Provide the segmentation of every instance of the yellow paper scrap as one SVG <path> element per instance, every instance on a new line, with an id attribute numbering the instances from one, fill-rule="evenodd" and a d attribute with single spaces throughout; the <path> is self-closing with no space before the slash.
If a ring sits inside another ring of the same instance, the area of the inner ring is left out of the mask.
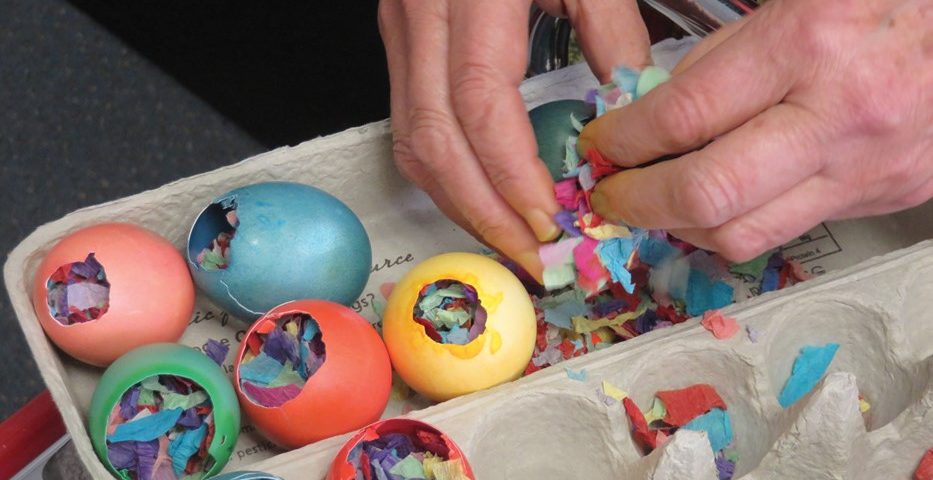
<path id="1" fill-rule="evenodd" d="M 602 383 L 603 394 L 620 402 L 629 395 L 624 391 L 604 380 Z"/>
<path id="2" fill-rule="evenodd" d="M 582 316 L 576 316 L 571 319 L 575 331 L 579 333 L 589 333 L 603 327 L 610 327 L 619 326 L 628 321 L 633 320 L 643 314 L 647 309 L 647 305 L 644 301 L 635 312 L 625 312 L 611 318 L 604 317 L 596 320 L 591 320 Z"/>
<path id="3" fill-rule="evenodd" d="M 870 410 L 871 406 L 869 402 L 862 398 L 859 398 L 859 408 L 861 413 L 866 413 Z"/>
<path id="4" fill-rule="evenodd" d="M 588 236 L 596 240 L 604 240 L 612 238 L 624 238 L 631 237 L 631 233 L 630 230 L 623 226 L 611 224 L 602 224 L 596 227 L 585 228 L 584 233 Z"/>
<path id="5" fill-rule="evenodd" d="M 438 463 L 432 466 L 432 473 L 435 479 L 436 480 L 470 480 L 467 476 L 459 459 L 456 459 Z"/>

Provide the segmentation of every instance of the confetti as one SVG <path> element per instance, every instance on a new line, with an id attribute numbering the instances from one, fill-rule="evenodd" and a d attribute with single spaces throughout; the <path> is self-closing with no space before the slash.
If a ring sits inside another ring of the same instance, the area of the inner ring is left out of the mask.
<path id="1" fill-rule="evenodd" d="M 47 301 L 51 315 L 62 325 L 69 325 L 88 322 L 99 318 L 109 309 L 109 292 L 110 286 L 103 267 L 96 259 L 94 253 L 89 253 L 84 261 L 71 263 L 60 267 L 51 275 L 47 282 Z"/>
<path id="2" fill-rule="evenodd" d="M 421 479 L 452 480 L 470 480 L 460 459 L 449 459 L 450 450 L 446 443 L 434 432 L 416 429 L 410 433 L 391 432 L 379 435 L 372 439 L 363 441 L 356 445 L 348 455 L 348 460 L 358 473 L 356 478 L 371 479 L 390 479 L 394 480 Z"/>
<path id="3" fill-rule="evenodd" d="M 106 439 L 108 460 L 124 479 L 145 480 L 168 478 L 201 478 L 213 461 L 207 451 L 213 432 L 212 403 L 202 388 L 187 379 L 169 375 L 158 375 L 146 379 L 126 391 L 111 415 L 109 434 Z"/>
<path id="4" fill-rule="evenodd" d="M 721 340 L 733 337 L 739 330 L 739 326 L 735 320 L 722 314 L 719 310 L 709 310 L 704 313 L 701 323 L 704 328 L 712 333 L 714 337 Z"/>
<path id="5" fill-rule="evenodd" d="M 267 407 L 278 407 L 300 394 L 305 383 L 325 362 L 326 354 L 324 339 L 317 322 L 310 315 L 303 313 L 285 314 L 275 322 L 267 333 L 258 333 L 247 339 L 248 344 L 255 339 L 256 343 L 251 346 L 250 350 L 256 349 L 259 353 L 254 356 L 244 355 L 239 368 L 240 386 L 248 398 L 260 405 Z"/>
<path id="6" fill-rule="evenodd" d="M 425 333 L 438 343 L 464 345 L 472 341 L 484 331 L 487 314 L 478 297 L 476 290 L 473 286 L 453 280 L 441 280 L 422 287 L 413 314 L 414 320 L 425 328 Z"/>
<path id="7" fill-rule="evenodd" d="M 832 343 L 822 346 L 806 346 L 802 348 L 792 367 L 792 372 L 785 384 L 778 398 L 780 404 L 783 408 L 787 408 L 811 391 L 816 385 L 825 373 L 833 359 L 839 347 L 838 343 Z"/>

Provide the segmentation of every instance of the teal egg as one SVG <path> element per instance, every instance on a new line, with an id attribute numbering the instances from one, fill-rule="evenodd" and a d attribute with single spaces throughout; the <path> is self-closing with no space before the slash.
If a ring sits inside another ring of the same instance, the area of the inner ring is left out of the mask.
<path id="1" fill-rule="evenodd" d="M 237 188 L 214 200 L 196 219 L 189 234 L 187 253 L 189 269 L 196 284 L 212 301 L 241 320 L 252 321 L 277 305 L 293 300 L 316 299 L 350 305 L 358 298 L 369 278 L 372 256 L 370 240 L 359 218 L 342 202 L 326 192 L 304 184 L 285 182 L 266 182 Z M 221 233 L 228 235 L 226 260 L 222 267 L 209 268 L 198 258 L 203 258 L 205 248 L 211 247 Z"/>
<path id="2" fill-rule="evenodd" d="M 568 137 L 579 135 L 570 120 L 571 114 L 578 120 L 584 123 L 596 115 L 593 105 L 580 100 L 559 100 L 540 105 L 529 112 L 529 116 L 536 138 L 539 156 L 545 163 L 553 180 L 557 181 L 563 179 L 562 168 L 565 157 L 565 148 Z"/>

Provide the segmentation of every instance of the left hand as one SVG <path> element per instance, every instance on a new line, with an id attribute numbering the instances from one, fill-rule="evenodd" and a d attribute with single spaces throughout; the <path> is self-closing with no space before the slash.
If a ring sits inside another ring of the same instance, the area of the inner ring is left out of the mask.
<path id="1" fill-rule="evenodd" d="M 755 13 L 700 44 L 677 69 L 673 78 L 627 107 L 612 111 L 587 125 L 580 137 L 581 153 L 592 147 L 620 166 L 634 167 L 666 155 L 689 152 L 669 161 L 621 172 L 600 182 L 592 198 L 594 210 L 607 218 L 646 228 L 662 228 L 701 247 L 714 250 L 733 261 L 743 261 L 797 237 L 824 220 L 883 214 L 919 205 L 933 196 L 933 0 L 842 0 L 834 2 L 814 2 L 807 0 L 772 0 Z"/>

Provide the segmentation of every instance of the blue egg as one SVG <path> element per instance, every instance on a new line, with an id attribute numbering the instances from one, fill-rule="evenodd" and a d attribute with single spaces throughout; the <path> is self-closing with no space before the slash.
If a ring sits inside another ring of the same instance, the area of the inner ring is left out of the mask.
<path id="1" fill-rule="evenodd" d="M 212 480 L 282 480 L 280 477 L 270 474 L 254 471 L 240 471 L 236 472 L 231 472 L 212 477 Z"/>
<path id="2" fill-rule="evenodd" d="M 285 182 L 270 182 L 250 185 L 233 190 L 213 201 L 196 219 L 189 234 L 187 250 L 188 264 L 196 284 L 210 299 L 233 315 L 245 320 L 254 320 L 268 310 L 287 301 L 303 299 L 321 299 L 349 305 L 357 299 L 368 281 L 372 256 L 369 238 L 360 220 L 345 204 L 325 192 L 307 185 Z"/>

